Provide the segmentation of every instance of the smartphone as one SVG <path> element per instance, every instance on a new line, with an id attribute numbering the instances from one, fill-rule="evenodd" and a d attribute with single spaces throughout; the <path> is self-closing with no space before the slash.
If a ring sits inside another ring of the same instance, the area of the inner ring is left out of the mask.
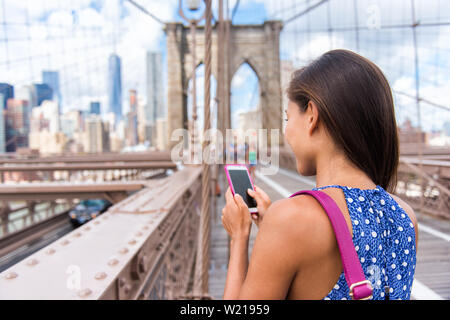
<path id="1" fill-rule="evenodd" d="M 257 213 L 257 205 L 255 199 L 248 195 L 247 189 L 255 190 L 248 169 L 245 165 L 237 164 L 229 164 L 224 167 L 227 177 L 229 185 L 233 195 L 237 194 L 241 195 L 244 201 L 247 205 L 249 209 L 250 213 Z"/>

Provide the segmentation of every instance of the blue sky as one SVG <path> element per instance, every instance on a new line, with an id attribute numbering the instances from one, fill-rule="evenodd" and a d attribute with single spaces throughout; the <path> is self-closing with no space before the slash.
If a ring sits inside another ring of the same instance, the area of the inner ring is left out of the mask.
<path id="1" fill-rule="evenodd" d="M 41 70 L 59 70 L 65 103 L 64 110 L 75 109 L 86 109 L 92 99 L 101 101 L 103 110 L 107 104 L 106 95 L 107 60 L 109 54 L 115 51 L 122 57 L 124 112 L 128 110 L 128 89 L 137 89 L 141 99 L 145 100 L 145 54 L 147 50 L 165 52 L 165 37 L 160 25 L 124 0 L 79 0 L 75 1 L 55 0 L 5 0 L 5 12 L 0 13 L 0 35 L 4 35 L 0 43 L 0 81 L 9 82 L 18 86 L 41 81 Z M 411 23 L 410 0 L 357 0 L 358 8 L 354 10 L 354 0 L 330 0 L 330 1 L 284 27 L 281 35 L 280 52 L 282 59 L 292 60 L 295 67 L 300 67 L 330 49 L 343 48 L 358 51 L 379 65 L 388 78 L 394 90 L 414 95 L 414 52 L 412 44 L 411 28 L 393 29 L 376 28 L 380 26 Z M 436 28 L 430 27 L 417 28 L 419 43 L 420 90 L 425 99 L 441 104 L 450 105 L 450 26 Z M 267 19 L 286 19 L 306 8 L 308 1 L 300 0 L 241 0 L 233 22 L 237 24 L 248 24 L 261 23 Z M 235 86 L 232 97 L 233 109 L 248 110 L 258 105 L 254 98 L 256 78 L 244 65 L 235 76 L 239 85 Z M 429 23 L 450 21 L 450 1 L 434 1 L 416 0 L 416 15 L 418 20 Z M 164 21 L 178 21 L 177 0 L 135 0 Z M 428 130 L 441 128 L 444 121 L 450 121 L 449 112 L 422 104 L 422 126 Z M 408 116 L 414 121 L 417 117 L 414 101 L 404 96 L 396 96 L 399 124 Z M 357 21 L 361 29 L 356 43 L 356 32 L 351 30 Z M 231 0 L 229 7 L 231 12 L 236 0 Z M 212 6 L 217 17 L 216 0 Z M 350 31 L 339 31 L 339 29 L 350 28 Z M 329 27 L 337 31 L 326 32 Z M 309 4 L 317 2 L 310 0 Z"/>

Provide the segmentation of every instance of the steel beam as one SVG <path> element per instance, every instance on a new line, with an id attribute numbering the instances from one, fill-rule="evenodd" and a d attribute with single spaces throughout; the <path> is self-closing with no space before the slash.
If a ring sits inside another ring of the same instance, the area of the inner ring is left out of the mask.
<path id="1" fill-rule="evenodd" d="M 198 230 L 199 211 L 200 205 L 201 167 L 187 167 L 149 186 L 112 207 L 105 213 L 33 254 L 0 274 L 0 299 L 143 299 L 159 297 L 173 299 L 188 294 L 188 286 L 193 266 Z"/>

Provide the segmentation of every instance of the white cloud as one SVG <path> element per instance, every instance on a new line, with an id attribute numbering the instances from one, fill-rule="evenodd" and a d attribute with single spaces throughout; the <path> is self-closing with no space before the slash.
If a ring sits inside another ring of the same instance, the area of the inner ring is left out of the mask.
<path id="1" fill-rule="evenodd" d="M 92 0 L 63 1 L 59 0 L 50 0 L 16 1 L 6 0 L 6 23 L 27 22 L 26 15 L 31 26 L 23 25 L 14 29 L 8 25 L 8 39 L 23 39 L 19 41 L 9 41 L 6 48 L 0 46 L 0 80 L 18 86 L 41 81 L 41 70 L 59 70 L 64 109 L 78 108 L 87 109 L 89 100 L 101 100 L 103 112 L 107 107 L 107 71 L 108 58 L 115 48 L 122 60 L 123 112 L 128 110 L 128 91 L 132 88 L 138 89 L 139 96 L 145 96 L 146 68 L 145 54 L 147 50 L 158 50 L 163 35 L 162 26 L 130 4 L 126 1 L 110 0 L 100 3 L 100 10 L 95 9 L 98 5 L 92 6 Z M 140 4 L 166 21 L 170 21 L 175 11 L 176 2 L 159 0 L 141 0 Z"/>
<path id="2" fill-rule="evenodd" d="M 19 85 L 41 80 L 41 70 L 50 68 L 59 71 L 66 108 L 86 108 L 89 97 L 102 101 L 103 110 L 107 108 L 106 92 L 107 66 L 108 56 L 113 50 L 113 35 L 116 35 L 116 50 L 122 59 L 124 112 L 128 109 L 128 89 L 137 88 L 139 97 L 145 97 L 145 51 L 158 49 L 163 39 L 162 26 L 128 2 L 119 0 L 106 0 L 98 3 L 101 7 L 91 6 L 92 0 L 65 1 L 61 0 L 31 0 L 27 1 L 5 0 L 7 22 L 26 23 L 28 14 L 30 28 L 8 26 L 7 33 L 10 42 L 0 44 L 0 80 Z M 354 0 L 332 0 L 317 9 L 285 26 L 282 32 L 281 53 L 294 60 L 297 67 L 333 48 L 356 49 L 355 31 L 325 32 L 329 21 L 332 29 L 354 26 L 353 6 Z M 414 53 L 410 28 L 360 31 L 360 52 L 382 68 L 395 90 L 413 91 Z M 420 68 L 422 80 L 421 94 L 425 99 L 449 106 L 450 78 L 450 55 L 448 51 L 449 35 L 447 26 L 440 28 L 418 28 Z M 379 8 L 382 25 L 411 23 L 409 0 L 388 1 L 358 0 L 358 18 L 360 27 L 366 26 L 369 16 L 366 8 L 374 4 Z M 286 18 L 306 8 L 307 2 L 260 0 L 247 0 L 240 3 L 241 8 L 263 3 L 270 18 L 276 16 Z M 173 21 L 177 15 L 178 1 L 154 0 L 139 0 L 140 4 L 165 21 Z M 438 12 L 450 12 L 450 1 L 440 1 L 439 5 L 417 0 L 416 17 L 423 22 L 436 21 Z M 233 87 L 246 86 L 245 75 L 237 74 L 233 79 Z M 398 103 L 403 102 L 406 109 L 411 99 L 398 97 Z M 237 0 L 231 0 L 229 4 L 230 12 Z M 217 18 L 217 1 L 213 1 L 213 7 Z M 330 22 L 326 14 L 330 5 Z M 445 110 L 442 118 L 449 117 Z M 25 41 L 11 41 L 18 38 Z"/>

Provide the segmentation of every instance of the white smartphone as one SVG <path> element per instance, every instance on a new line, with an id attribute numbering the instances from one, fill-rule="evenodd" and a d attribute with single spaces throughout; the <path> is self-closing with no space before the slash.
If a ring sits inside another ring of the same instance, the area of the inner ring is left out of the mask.
<path id="1" fill-rule="evenodd" d="M 229 185 L 233 195 L 237 194 L 241 195 L 244 201 L 247 205 L 249 209 L 250 213 L 258 213 L 257 208 L 256 200 L 249 195 L 248 196 L 247 189 L 255 190 L 248 168 L 244 165 L 236 164 L 229 164 L 224 167 L 227 177 Z"/>

